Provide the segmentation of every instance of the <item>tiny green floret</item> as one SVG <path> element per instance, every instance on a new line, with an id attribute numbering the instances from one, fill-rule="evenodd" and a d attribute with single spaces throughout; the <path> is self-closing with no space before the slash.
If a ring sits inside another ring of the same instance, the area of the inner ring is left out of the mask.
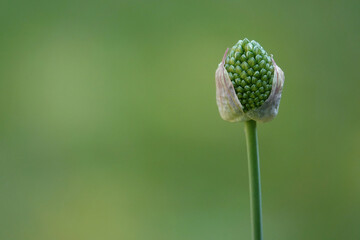
<path id="1" fill-rule="evenodd" d="M 235 89 L 238 98 L 243 107 L 243 111 L 246 112 L 252 109 L 258 108 L 266 101 L 270 94 L 272 89 L 272 84 L 274 76 L 274 67 L 270 56 L 259 43 L 254 40 L 250 41 L 246 38 L 243 40 L 239 40 L 232 48 L 228 54 L 225 61 L 225 68 Z"/>

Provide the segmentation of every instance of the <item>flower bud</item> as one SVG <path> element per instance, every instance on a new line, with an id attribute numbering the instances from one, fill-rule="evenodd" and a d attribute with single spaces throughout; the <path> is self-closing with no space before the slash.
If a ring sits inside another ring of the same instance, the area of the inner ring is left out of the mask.
<path id="1" fill-rule="evenodd" d="M 229 53 L 227 49 L 222 60 L 219 65 L 215 75 L 216 85 L 216 97 L 220 115 L 225 120 L 232 122 L 252 120 L 262 122 L 266 122 L 272 120 L 277 115 L 283 86 L 285 78 L 283 72 L 276 64 L 272 57 L 254 40 L 250 41 L 245 38 L 233 46 Z"/>

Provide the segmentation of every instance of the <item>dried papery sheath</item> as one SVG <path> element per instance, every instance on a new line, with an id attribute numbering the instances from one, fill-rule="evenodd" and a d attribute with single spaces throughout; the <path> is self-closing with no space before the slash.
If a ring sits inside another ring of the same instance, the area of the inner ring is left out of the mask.
<path id="1" fill-rule="evenodd" d="M 224 66 L 225 62 L 225 58 L 228 50 L 226 50 L 223 59 L 220 63 L 216 71 L 215 77 L 216 83 L 216 99 L 220 115 L 224 120 L 231 122 L 245 121 L 250 119 L 246 117 L 242 109 L 241 103 L 236 95 L 234 87 Z"/>
<path id="2" fill-rule="evenodd" d="M 262 122 L 266 122 L 272 120 L 277 115 L 283 86 L 285 77 L 283 72 L 276 64 L 272 58 L 262 47 L 259 43 L 253 40 L 251 41 L 245 38 L 234 45 L 229 52 L 227 50 L 216 72 L 216 89 L 217 103 L 221 117 L 225 120 L 232 122 L 252 120 Z"/>

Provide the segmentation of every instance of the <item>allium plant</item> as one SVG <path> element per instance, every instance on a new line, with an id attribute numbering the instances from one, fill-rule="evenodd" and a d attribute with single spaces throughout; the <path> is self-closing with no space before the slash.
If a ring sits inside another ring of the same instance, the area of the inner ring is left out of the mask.
<path id="1" fill-rule="evenodd" d="M 250 194 L 252 229 L 253 240 L 262 240 L 261 186 L 258 143 L 256 126 L 256 122 L 267 122 L 275 118 L 278 113 L 282 90 L 285 78 L 283 71 L 276 64 L 272 56 L 268 54 L 258 42 L 246 39 L 240 40 L 230 49 L 232 50 L 227 49 L 222 60 L 219 65 L 215 75 L 216 85 L 216 99 L 220 115 L 225 121 L 234 122 L 244 121 L 247 145 L 249 172 Z"/>

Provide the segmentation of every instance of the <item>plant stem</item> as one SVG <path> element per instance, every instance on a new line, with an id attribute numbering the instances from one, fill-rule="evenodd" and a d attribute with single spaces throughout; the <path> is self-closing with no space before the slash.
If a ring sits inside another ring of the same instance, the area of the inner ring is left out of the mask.
<path id="1" fill-rule="evenodd" d="M 256 125 L 256 121 L 251 120 L 245 122 L 245 132 L 247 144 L 248 162 L 249 175 L 250 195 L 250 206 L 251 214 L 252 230 L 252 234 L 253 240 L 263 240 L 262 225 L 262 218 L 261 195 L 260 165 L 259 160 L 258 142 Z"/>

